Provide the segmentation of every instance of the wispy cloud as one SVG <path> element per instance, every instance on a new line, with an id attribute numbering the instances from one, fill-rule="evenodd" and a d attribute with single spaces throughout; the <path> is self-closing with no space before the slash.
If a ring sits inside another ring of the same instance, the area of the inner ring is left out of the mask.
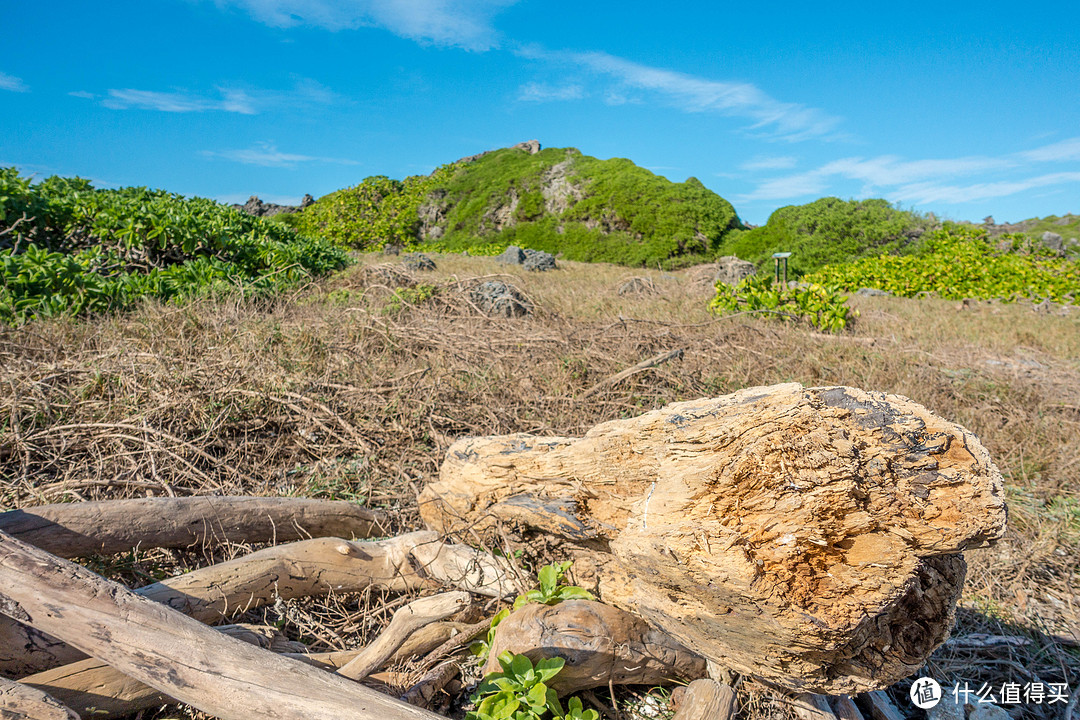
<path id="1" fill-rule="evenodd" d="M 268 143 L 258 143 L 253 148 L 218 151 L 203 151 L 203 156 L 220 158 L 244 164 L 266 167 L 291 168 L 301 164 L 316 163 L 355 165 L 360 164 L 353 160 L 320 156 L 313 156 L 281 152 L 275 145 Z"/>
<path id="2" fill-rule="evenodd" d="M 482 51 L 498 46 L 499 36 L 492 23 L 495 16 L 504 8 L 514 4 L 518 0 L 214 0 L 220 6 L 238 6 L 252 15 L 256 20 L 275 27 L 314 26 L 336 31 L 368 27 L 380 27 L 402 37 L 425 43 Z"/>
<path id="3" fill-rule="evenodd" d="M 69 92 L 70 96 L 95 100 L 100 98 L 102 105 L 108 108 L 120 110 L 132 109 L 179 113 L 224 112 L 251 115 L 274 109 L 305 108 L 314 105 L 326 106 L 345 102 L 344 98 L 316 80 L 295 76 L 293 87 L 285 90 L 246 89 L 218 87 L 212 92 L 193 92 L 185 90 L 162 91 L 137 89 L 109 89 L 103 97 L 87 91 Z"/>
<path id="4" fill-rule="evenodd" d="M 608 94 L 624 103 L 627 99 L 627 90 L 661 97 L 670 105 L 689 113 L 713 113 L 751 120 L 748 129 L 761 138 L 794 141 L 835 137 L 841 120 L 820 110 L 799 104 L 779 101 L 751 83 L 710 79 L 666 69 L 648 66 L 602 52 L 550 51 L 533 45 L 516 51 L 523 57 L 567 64 L 615 82 L 615 87 L 609 88 Z"/>
<path id="5" fill-rule="evenodd" d="M 255 115 L 257 111 L 250 97 L 244 91 L 219 89 L 220 97 L 214 98 L 179 92 L 166 92 L 131 89 L 110 89 L 102 104 L 110 109 L 139 109 L 178 113 L 218 111 Z"/>
<path id="6" fill-rule="evenodd" d="M 544 83 L 529 82 L 519 88 L 519 99 L 525 101 L 541 102 L 548 101 L 561 101 L 579 99 L 584 97 L 584 90 L 580 85 L 574 84 L 555 86 Z"/>
<path id="7" fill-rule="evenodd" d="M 741 168 L 749 171 L 789 169 L 795 167 L 799 160 L 793 156 L 778 156 L 774 157 L 758 156 L 741 164 Z"/>
<path id="8" fill-rule="evenodd" d="M 837 180 L 863 182 L 862 194 L 883 194 L 895 201 L 923 204 L 939 203 L 963 203 L 1002 197 L 1038 188 L 1080 181 L 1080 172 L 1038 173 L 1037 165 L 1051 162 L 1080 160 L 1080 137 L 1064 140 L 1030 150 L 995 156 L 977 156 L 908 160 L 890 154 L 871 158 L 851 157 L 831 161 L 809 171 L 765 179 L 752 191 L 736 198 L 741 202 L 764 200 L 793 200 L 828 192 Z M 955 179 L 976 176 L 1000 175 L 1005 172 L 1027 175 L 1019 180 L 1014 177 L 966 184 L 957 183 Z"/>
<path id="9" fill-rule="evenodd" d="M 19 92 L 29 92 L 29 88 L 21 78 L 2 72 L 0 72 L 0 90 Z"/>

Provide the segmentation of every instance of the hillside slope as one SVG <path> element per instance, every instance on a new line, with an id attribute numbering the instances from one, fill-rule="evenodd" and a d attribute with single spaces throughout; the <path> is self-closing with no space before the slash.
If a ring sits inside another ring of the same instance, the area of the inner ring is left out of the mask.
<path id="1" fill-rule="evenodd" d="M 569 260 L 609 262 L 633 266 L 684 266 L 712 258 L 729 230 L 743 227 L 731 204 L 693 178 L 676 184 L 624 159 L 599 160 L 574 149 L 542 149 L 535 141 L 458 160 L 428 176 L 392 182 L 385 178 L 370 178 L 357 186 L 330 194 L 300 214 L 296 221 L 305 231 L 318 233 L 354 247 L 370 248 L 392 243 L 446 251 L 492 252 L 512 244 L 560 254 Z"/>

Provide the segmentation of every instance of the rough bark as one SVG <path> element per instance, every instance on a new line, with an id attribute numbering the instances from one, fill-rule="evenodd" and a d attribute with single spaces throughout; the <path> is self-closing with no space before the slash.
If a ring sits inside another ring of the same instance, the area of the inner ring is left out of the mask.
<path id="1" fill-rule="evenodd" d="M 415 572 L 409 553 L 417 542 L 430 542 L 435 533 L 419 532 L 375 542 L 353 542 L 335 538 L 321 538 L 267 548 L 233 560 L 204 568 L 138 589 L 137 593 L 205 622 L 219 621 L 235 612 L 260 606 L 279 597 L 286 599 L 325 593 L 359 591 L 371 585 L 381 585 L 398 591 L 422 587 L 426 581 Z M 57 641 L 26 625 L 0 619 L 0 674 L 18 677 L 82 659 L 85 655 L 69 645 Z"/>
<path id="2" fill-rule="evenodd" d="M 507 650 L 528 656 L 534 663 L 542 658 L 558 656 L 566 660 L 565 667 L 547 683 L 561 695 L 612 684 L 656 684 L 678 679 L 702 678 L 706 672 L 705 659 L 682 646 L 665 633 L 652 628 L 640 618 L 611 606 L 588 600 L 570 600 L 551 606 L 534 603 L 525 605 L 502 620 L 497 627 L 483 674 L 499 670 L 498 655 Z"/>
<path id="3" fill-rule="evenodd" d="M 80 720 L 80 716 L 57 700 L 41 690 L 4 678 L 0 676 L 0 720 Z"/>
<path id="4" fill-rule="evenodd" d="M 790 690 L 835 694 L 884 687 L 914 672 L 946 637 L 965 572 L 961 551 L 985 545 L 1003 534 L 1006 520 L 1001 477 L 985 449 L 971 433 L 905 398 L 843 387 L 809 388 L 788 384 L 744 390 L 722 398 L 679 403 L 630 419 L 603 423 L 581 438 L 514 436 L 465 439 L 450 446 L 439 476 L 420 493 L 420 510 L 428 526 L 439 531 L 493 537 L 501 530 L 521 538 L 540 532 L 560 539 L 580 581 L 595 582 L 604 601 L 636 613 L 710 659 Z"/>
<path id="5" fill-rule="evenodd" d="M 0 514 L 0 530 L 58 556 L 67 558 L 124 552 L 136 548 L 182 548 L 207 544 L 285 542 L 317 537 L 365 538 L 381 534 L 389 524 L 384 512 L 370 509 L 348 502 L 305 499 L 227 496 L 199 496 L 178 498 L 150 498 L 55 504 L 14 510 Z"/>
<path id="6" fill-rule="evenodd" d="M 100 577 L 82 567 L 56 557 L 0 532 L 0 611 L 70 643 L 137 680 L 222 720 L 247 720 L 258 717 L 280 720 L 304 720 L 315 717 L 331 719 L 410 720 L 434 719 L 438 716 L 382 695 L 340 677 L 276 655 L 221 634 L 191 618 Z"/>
<path id="7" fill-rule="evenodd" d="M 689 684 L 681 694 L 676 712 L 673 720 L 727 720 L 735 714 L 736 696 L 732 688 L 714 680 L 705 678 L 695 680 Z"/>

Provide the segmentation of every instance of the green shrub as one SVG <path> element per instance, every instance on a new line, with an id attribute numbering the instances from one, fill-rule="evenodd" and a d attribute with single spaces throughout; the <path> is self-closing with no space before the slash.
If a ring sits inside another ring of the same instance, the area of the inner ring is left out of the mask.
<path id="1" fill-rule="evenodd" d="M 775 283 L 772 276 L 761 274 L 746 278 L 734 287 L 718 282 L 716 286 L 717 292 L 709 307 L 713 312 L 724 315 L 739 313 L 758 313 L 788 320 L 805 320 L 822 331 L 837 332 L 845 329 L 858 313 L 846 306 L 846 297 L 819 284 L 814 284 L 786 287 L 781 283 Z"/>
<path id="2" fill-rule="evenodd" d="M 1020 299 L 1049 300 L 1065 303 L 1080 304 L 1080 262 L 1050 256 L 1046 251 L 1022 254 L 999 249 L 982 228 L 951 224 L 927 235 L 912 255 L 865 258 L 853 263 L 825 266 L 806 278 L 815 282 L 848 292 L 864 287 L 880 289 L 899 296 L 913 297 L 926 292 L 948 299 L 965 298 L 1015 300 Z M 1005 239 L 1023 240 L 1012 236 Z"/>
<path id="3" fill-rule="evenodd" d="M 788 269 L 797 277 L 815 270 L 823 265 L 847 262 L 866 256 L 910 251 L 913 243 L 931 224 L 928 219 L 895 208 L 884 200 L 844 201 L 834 197 L 826 197 L 805 205 L 783 207 L 773 212 L 766 225 L 750 230 L 732 233 L 721 248 L 721 254 L 733 255 L 761 266 L 771 264 L 771 255 L 776 252 L 793 252 Z"/>
<path id="4" fill-rule="evenodd" d="M 140 298 L 150 296 L 168 301 L 200 295 L 239 291 L 247 295 L 264 294 L 346 265 L 346 255 L 322 241 L 300 236 L 291 229 L 247 215 L 208 199 L 190 198 L 148 188 L 96 189 L 86 180 L 52 177 L 34 186 L 13 168 L 0 169 L 0 231 L 8 230 L 0 239 L 0 323 L 20 323 L 35 315 L 79 314 L 128 308 Z"/>

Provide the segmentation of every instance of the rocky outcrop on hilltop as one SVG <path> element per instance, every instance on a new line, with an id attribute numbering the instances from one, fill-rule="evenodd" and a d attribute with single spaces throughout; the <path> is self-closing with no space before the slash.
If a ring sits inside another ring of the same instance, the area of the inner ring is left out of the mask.
<path id="1" fill-rule="evenodd" d="M 264 202 L 254 195 L 249 198 L 247 202 L 242 205 L 238 204 L 232 204 L 233 208 L 254 216 L 261 217 L 267 217 L 285 213 L 295 213 L 315 203 L 314 197 L 306 193 L 298 206 L 282 205 Z"/>

